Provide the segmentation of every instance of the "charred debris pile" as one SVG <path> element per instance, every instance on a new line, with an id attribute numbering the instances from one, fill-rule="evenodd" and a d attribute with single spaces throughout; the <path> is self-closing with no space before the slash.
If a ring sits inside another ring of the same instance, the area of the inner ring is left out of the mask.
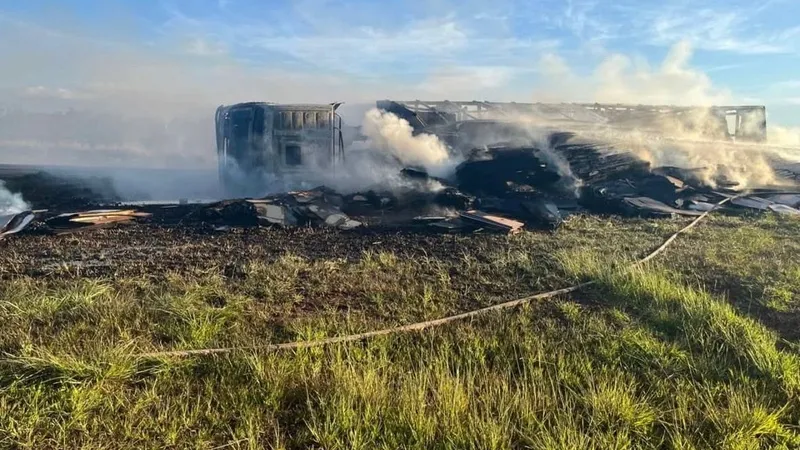
<path id="1" fill-rule="evenodd" d="M 0 218 L 0 236 L 35 230 L 48 233 L 66 233 L 92 228 L 142 221 L 168 226 L 198 226 L 221 231 L 234 227 L 277 226 L 281 227 L 319 226 L 350 230 L 365 227 L 406 227 L 455 232 L 472 232 L 478 230 L 513 233 L 524 227 L 554 229 L 569 215 L 581 212 L 647 217 L 694 216 L 702 214 L 723 198 L 735 196 L 737 192 L 724 179 L 716 179 L 714 189 L 705 182 L 699 171 L 670 167 L 652 167 L 631 153 L 596 144 L 581 143 L 566 135 L 554 135 L 548 148 L 512 145 L 491 146 L 469 151 L 450 179 L 434 178 L 421 169 L 408 167 L 401 171 L 399 186 L 375 186 L 362 192 L 344 195 L 324 187 L 257 198 L 227 200 L 210 204 L 179 203 L 130 207 L 118 203 L 83 211 L 32 211 Z M 727 208 L 754 211 L 763 211 L 800 216 L 800 189 L 781 188 L 757 190 L 747 197 L 734 199 Z"/>

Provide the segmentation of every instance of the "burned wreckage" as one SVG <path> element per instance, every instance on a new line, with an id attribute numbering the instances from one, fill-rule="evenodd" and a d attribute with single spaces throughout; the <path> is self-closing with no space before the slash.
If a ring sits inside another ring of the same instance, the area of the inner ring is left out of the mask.
<path id="1" fill-rule="evenodd" d="M 336 112 L 341 103 L 334 103 L 326 105 L 304 104 L 275 104 L 256 102 L 217 107 L 215 119 L 220 181 L 227 193 L 235 195 L 247 191 L 248 187 L 262 188 L 263 183 L 279 180 L 301 180 L 305 178 L 309 169 L 335 170 L 337 164 L 341 163 L 344 157 L 344 143 L 342 135 L 342 117 Z"/>
<path id="2" fill-rule="evenodd" d="M 326 188 L 272 196 L 257 201 L 262 219 L 270 223 L 293 224 L 311 221 L 351 228 L 360 222 L 345 219 L 349 214 L 371 223 L 402 218 L 411 223 L 422 223 L 446 229 L 485 228 L 514 232 L 524 225 L 556 227 L 566 214 L 581 210 L 644 216 L 699 215 L 721 196 L 731 195 L 724 179 L 715 180 L 716 191 L 707 186 L 694 171 L 685 168 L 667 167 L 655 168 L 629 150 L 582 137 L 581 131 L 602 127 L 620 130 L 644 130 L 659 134 L 665 127 L 687 129 L 708 139 L 729 143 L 766 141 L 766 112 L 764 106 L 723 106 L 707 108 L 589 104 L 560 104 L 382 100 L 375 103 L 379 111 L 392 114 L 408 123 L 414 135 L 431 134 L 446 144 L 454 159 L 462 161 L 448 179 L 431 177 L 423 168 L 407 167 L 399 172 L 407 182 L 402 188 L 379 186 L 354 194 L 340 195 Z M 346 158 L 341 117 L 337 114 L 338 102 L 327 105 L 277 105 L 260 103 L 221 107 L 217 113 L 218 150 L 223 184 L 230 186 L 231 169 L 244 180 L 253 173 L 279 180 L 288 178 L 311 179 L 320 167 L 333 172 Z M 782 196 L 791 202 L 774 209 L 792 210 L 800 198 Z M 520 122 L 536 124 L 534 137 L 529 126 L 520 126 Z"/>
<path id="3" fill-rule="evenodd" d="M 654 167 L 631 150 L 593 137 L 596 130 L 635 130 L 669 138 L 669 129 L 688 130 L 717 146 L 766 142 L 766 112 L 764 106 L 725 106 L 706 108 L 588 104 L 561 104 L 383 100 L 376 103 L 377 110 L 408 122 L 413 137 L 426 133 L 437 137 L 458 164 L 447 178 L 433 177 L 422 167 L 398 167 L 400 186 L 377 184 L 356 192 L 340 193 L 325 187 L 277 190 L 273 186 L 293 186 L 313 180 L 318 173 L 334 174 L 345 165 L 348 149 L 338 104 L 296 104 L 246 103 L 218 107 L 216 114 L 216 141 L 220 182 L 231 200 L 207 204 L 152 205 L 140 209 L 100 210 L 46 217 L 44 222 L 57 232 L 130 221 L 148 220 L 163 223 L 199 223 L 216 227 L 271 225 L 285 226 L 315 225 L 346 229 L 373 226 L 424 227 L 429 230 L 489 230 L 512 233 L 524 227 L 556 228 L 566 216 L 580 211 L 652 217 L 701 215 L 721 199 L 738 194 L 737 185 L 717 174 L 712 181 L 695 167 Z M 785 179 L 779 187 L 763 186 L 747 198 L 735 198 L 727 207 L 800 216 L 800 169 L 781 172 Z M 18 217 L 3 219 L 1 233 L 17 233 L 34 220 L 29 212 Z M 253 189 L 263 189 L 266 184 L 273 185 L 272 195 L 253 195 Z"/>

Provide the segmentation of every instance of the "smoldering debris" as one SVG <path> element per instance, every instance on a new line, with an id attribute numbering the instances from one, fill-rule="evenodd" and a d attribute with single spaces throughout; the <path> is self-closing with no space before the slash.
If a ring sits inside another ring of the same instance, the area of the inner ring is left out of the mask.
<path id="1" fill-rule="evenodd" d="M 700 215 L 724 198 L 736 196 L 739 192 L 725 187 L 725 180 L 718 180 L 712 185 L 706 184 L 696 171 L 672 167 L 654 167 L 629 152 L 607 152 L 601 147 L 571 141 L 562 137 L 560 143 L 545 151 L 536 147 L 496 146 L 473 150 L 455 169 L 452 178 L 439 178 L 418 167 L 404 168 L 397 176 L 405 180 L 402 186 L 378 184 L 359 192 L 342 194 L 324 186 L 255 198 L 234 199 L 209 203 L 191 203 L 149 204 L 134 208 L 108 209 L 113 202 L 97 202 L 88 210 L 66 210 L 60 198 L 40 191 L 44 186 L 37 186 L 36 207 L 49 208 L 45 211 L 27 212 L 3 218 L 4 234 L 47 233 L 56 234 L 137 223 L 165 227 L 202 227 L 214 232 L 224 232 L 234 227 L 327 227 L 340 230 L 409 228 L 429 232 L 496 232 L 512 234 L 522 229 L 555 229 L 570 215 L 578 213 L 609 214 L 657 218 Z M 730 212 L 769 213 L 800 216 L 800 185 L 793 191 L 781 186 L 762 188 L 747 196 L 735 199 L 725 208 Z M 571 166 L 569 172 L 552 163 L 551 151 Z"/>
<path id="2" fill-rule="evenodd" d="M 220 233 L 235 227 L 326 227 L 339 230 L 411 228 L 431 232 L 518 232 L 521 228 L 556 229 L 572 214 L 583 213 L 652 217 L 695 216 L 709 210 L 722 199 L 742 193 L 741 170 L 719 163 L 714 167 L 658 164 L 635 145 L 621 145 L 558 127 L 533 125 L 524 121 L 475 118 L 460 121 L 457 116 L 468 113 L 448 102 L 422 109 L 390 101 L 389 110 L 368 112 L 364 123 L 365 141 L 352 149 L 346 165 L 341 163 L 316 189 L 307 187 L 321 171 L 313 164 L 298 171 L 273 174 L 273 182 L 291 187 L 291 176 L 301 177 L 305 186 L 258 196 L 231 198 L 220 201 L 125 204 L 115 189 L 120 185 L 107 177 L 72 178 L 40 171 L 0 170 L 0 179 L 27 201 L 6 218 L 12 233 L 39 232 L 59 234 L 95 228 L 143 223 L 149 226 L 200 227 Z M 746 185 L 753 193 L 729 203 L 728 210 L 800 215 L 799 167 L 776 156 L 766 161 L 773 176 L 763 178 L 761 185 Z M 476 106 L 496 111 L 514 112 L 520 106 L 483 103 Z M 597 114 L 597 105 L 577 105 L 585 113 Z M 35 207 L 44 211 L 18 216 Z M 621 113 L 617 110 L 603 113 L 615 118 Z M 209 185 L 218 181 L 205 174 Z"/>

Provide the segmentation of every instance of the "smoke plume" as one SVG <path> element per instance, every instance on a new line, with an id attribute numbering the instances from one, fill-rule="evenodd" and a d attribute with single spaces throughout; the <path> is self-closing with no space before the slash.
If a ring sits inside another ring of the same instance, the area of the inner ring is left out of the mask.
<path id="1" fill-rule="evenodd" d="M 426 134 L 413 135 L 413 130 L 409 123 L 393 114 L 376 109 L 372 109 L 365 114 L 361 132 L 368 138 L 367 145 L 377 151 L 391 153 L 402 165 L 415 165 L 424 167 L 429 173 L 438 176 L 448 176 L 457 162 L 451 158 L 447 146 L 435 136 Z"/>
<path id="2" fill-rule="evenodd" d="M 617 146 L 631 149 L 654 166 L 668 165 L 691 169 L 702 169 L 704 181 L 713 187 L 720 178 L 741 188 L 754 187 L 780 183 L 772 167 L 777 159 L 800 163 L 800 153 L 785 149 L 775 149 L 773 145 L 800 146 L 800 133 L 796 130 L 772 126 L 768 130 L 768 145 L 711 141 L 705 132 L 719 126 L 719 119 L 709 113 L 707 109 L 700 109 L 688 117 L 684 116 L 679 120 L 663 120 L 658 123 L 626 130 L 608 127 L 601 124 L 579 126 L 572 130 L 584 136 L 600 139 Z M 688 106 L 737 105 L 735 96 L 728 90 L 716 87 L 707 75 L 691 66 L 692 48 L 686 41 L 673 47 L 659 66 L 654 68 L 643 62 L 636 62 L 626 55 L 609 54 L 589 76 L 579 76 L 557 55 L 545 55 L 542 59 L 543 88 L 536 91 L 535 101 L 564 101 Z"/>
<path id="3" fill-rule="evenodd" d="M 11 193 L 5 186 L 5 183 L 0 179 L 0 216 L 16 214 L 32 209 L 19 193 Z"/>
<path id="4" fill-rule="evenodd" d="M 408 77 L 408 81 L 380 82 L 381 77 L 352 77 L 349 72 L 318 71 L 314 73 L 265 67 L 245 61 L 208 42 L 194 40 L 189 49 L 168 40 L 151 45 L 132 40 L 115 41 L 107 36 L 88 36 L 65 25 L 50 26 L 10 19 L 0 14 L 0 57 L 6 70 L 0 72 L 0 162 L 14 164 L 76 165 L 84 167 L 141 167 L 165 169 L 199 169 L 180 176 L 163 171 L 139 178 L 116 173 L 112 176 L 121 196 L 163 199 L 177 195 L 190 198 L 207 197 L 215 192 L 214 110 L 218 105 L 249 101 L 314 103 L 344 100 L 350 103 L 373 102 L 378 98 L 465 97 L 490 99 L 513 90 L 519 93 L 514 99 L 531 98 L 545 102 L 621 102 L 639 104 L 706 105 L 737 102 L 731 91 L 714 86 L 706 74 L 690 66 L 692 51 L 688 43 L 675 45 L 661 63 L 655 66 L 622 54 L 611 53 L 586 76 L 572 69 L 561 56 L 545 54 L 535 66 L 541 78 L 525 87 L 514 83 L 515 70 L 476 70 L 474 75 L 485 83 L 473 84 L 474 77 L 457 77 L 431 66 L 428 77 Z M 414 136 L 409 125 L 395 116 L 371 109 L 363 119 L 362 130 L 369 140 L 348 150 L 353 155 L 336 174 L 322 173 L 320 179 L 350 190 L 381 179 L 401 165 L 420 165 L 434 175 L 447 176 L 458 161 L 439 140 L 426 135 Z M 690 142 L 664 141 L 636 131 L 621 135 L 612 130 L 589 130 L 613 142 L 632 143 L 655 164 L 673 162 L 680 165 L 709 167 L 709 179 L 729 165 L 750 167 L 733 175 L 744 185 L 753 185 L 770 179 L 766 163 L 777 153 L 760 147 L 757 151 L 737 144 L 734 151 L 695 142 L 697 137 L 677 127 L 664 133 Z M 770 141 L 780 145 L 800 146 L 799 131 L 770 127 Z M 568 173 L 569 169 L 555 154 L 552 162 Z M 474 86 L 483 86 L 486 92 L 476 92 Z M 393 156 L 384 168 L 386 154 Z"/>
<path id="5" fill-rule="evenodd" d="M 407 121 L 393 114 L 372 107 L 363 114 L 361 130 L 363 140 L 356 141 L 347 146 L 345 162 L 332 170 L 326 167 L 320 167 L 313 171 L 313 180 L 304 180 L 303 187 L 309 187 L 313 184 L 325 184 L 345 194 L 377 188 L 397 191 L 411 188 L 435 191 L 442 189 L 442 184 L 434 180 L 427 183 L 412 181 L 402 176 L 400 172 L 404 167 L 413 166 L 424 169 L 431 175 L 447 179 L 452 176 L 456 165 L 462 160 L 459 156 L 451 154 L 447 146 L 435 136 L 428 134 L 413 135 L 413 129 Z M 302 185 L 296 180 L 294 186 Z"/>
<path id="6" fill-rule="evenodd" d="M 768 138 L 770 143 L 776 145 L 780 146 L 797 147 L 800 151 L 800 127 L 783 127 L 775 125 L 771 125 L 768 129 Z"/>

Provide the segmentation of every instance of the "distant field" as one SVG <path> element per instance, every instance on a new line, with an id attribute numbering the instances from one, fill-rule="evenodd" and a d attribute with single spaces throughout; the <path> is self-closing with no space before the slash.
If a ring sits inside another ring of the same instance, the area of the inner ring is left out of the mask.
<path id="1" fill-rule="evenodd" d="M 0 180 L 17 177 L 28 174 L 35 173 L 40 169 L 35 166 L 31 165 L 2 164 L 1 164 L 0 165 Z"/>
<path id="2" fill-rule="evenodd" d="M 655 221 L 576 216 L 556 233 L 527 232 L 511 237 L 264 229 L 215 233 L 141 225 L 62 236 L 20 236 L 0 243 L 0 352 L 0 448 L 324 448 L 328 449 L 417 448 L 722 448 L 800 448 L 800 220 L 774 216 L 755 218 L 717 215 L 681 237 L 655 262 L 627 274 L 614 269 L 646 254 L 686 223 L 685 219 Z M 279 353 L 250 350 L 212 357 L 146 358 L 136 354 L 165 350 L 256 345 L 335 336 L 441 317 L 589 279 L 600 281 L 593 288 L 562 298 L 414 334 L 383 337 L 366 342 Z"/>
<path id="3" fill-rule="evenodd" d="M 28 165 L 0 164 L 0 179 L 8 189 L 20 194 L 37 209 L 45 209 L 60 205 L 39 201 L 43 195 L 51 200 L 59 197 L 58 189 L 46 183 L 55 179 L 69 187 L 86 187 L 91 189 L 97 198 L 113 198 L 128 201 L 168 201 L 182 198 L 193 199 L 216 199 L 221 195 L 216 168 L 185 168 L 178 166 L 168 169 L 118 166 L 114 167 Z"/>

